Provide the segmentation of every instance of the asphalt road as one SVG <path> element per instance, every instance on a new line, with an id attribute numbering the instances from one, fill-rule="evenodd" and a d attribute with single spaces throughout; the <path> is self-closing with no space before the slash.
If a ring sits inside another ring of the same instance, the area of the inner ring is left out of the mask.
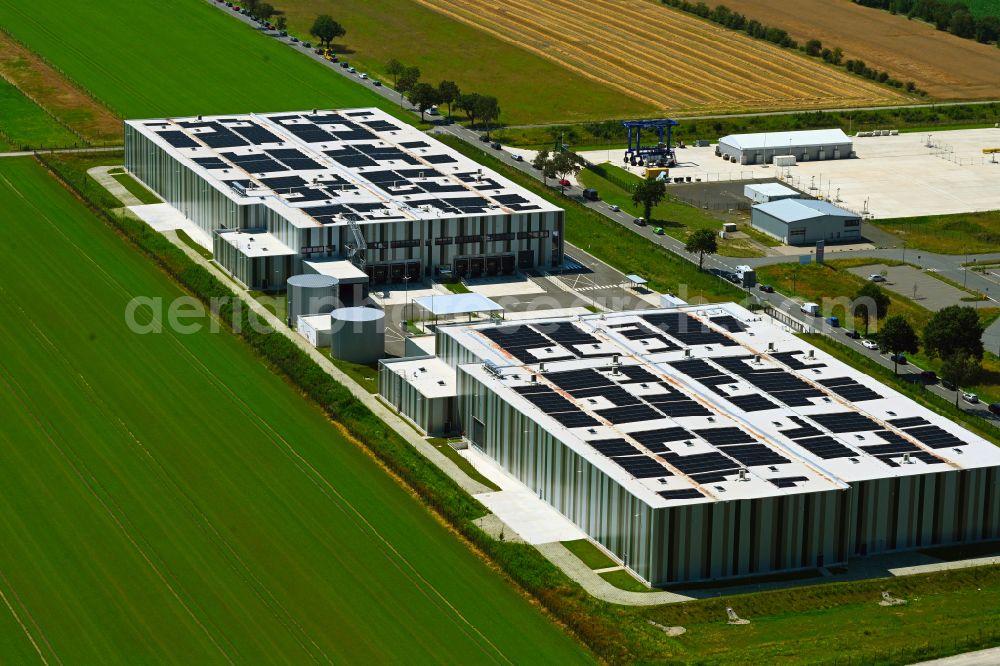
<path id="1" fill-rule="evenodd" d="M 992 300 L 1000 297 L 1000 276 L 994 279 L 969 271 L 967 276 L 961 266 L 962 258 L 904 249 L 903 248 L 838 253 L 838 257 L 860 256 L 886 258 L 903 258 L 926 268 L 933 268 L 945 275 L 959 281 L 968 280 L 968 287 L 989 294 Z M 782 311 L 804 329 L 820 333 L 851 346 L 858 352 L 885 367 L 892 368 L 893 364 L 885 355 L 865 348 L 857 341 L 847 338 L 842 329 L 829 327 L 819 318 L 802 313 L 797 302 L 779 293 L 768 294 L 751 289 L 748 293 L 749 302 L 768 303 L 772 308 Z M 585 200 L 582 196 L 582 188 L 574 186 L 565 189 L 565 195 L 618 223 L 624 228 L 645 238 L 694 263 L 698 261 L 697 255 L 686 252 L 683 242 L 666 235 L 654 235 L 650 226 L 640 227 L 633 224 L 633 217 L 621 211 L 613 211 L 605 202 Z M 334 71 L 369 89 L 419 116 L 419 111 L 386 86 L 376 86 L 370 79 L 365 80 L 343 68 L 337 63 L 330 62 L 313 51 L 271 32 L 263 31 L 295 48 Z M 787 260 L 783 257 L 769 257 L 757 259 L 728 258 L 711 255 L 705 257 L 704 265 L 706 269 L 717 273 L 733 272 L 737 264 L 759 265 Z M 480 134 L 460 125 L 438 118 L 431 120 L 437 124 L 436 132 L 448 133 L 474 145 L 490 150 L 480 139 Z M 510 152 L 503 150 L 493 150 L 494 156 L 509 166 L 541 181 L 538 172 L 525 162 L 515 160 Z M 960 401 L 959 406 L 968 412 L 1000 423 L 1000 418 L 990 413 L 984 404 L 973 405 Z M 205 0 L 247 24 L 260 29 L 253 20 L 211 0 Z M 926 389 L 953 402 L 956 393 L 936 384 L 929 384 Z M 899 367 L 899 374 L 919 382 L 919 369 L 908 365 Z M 982 261 L 988 258 L 1000 260 L 999 252 L 988 255 L 975 255 Z M 570 245 L 567 253 L 572 255 L 574 249 Z"/>

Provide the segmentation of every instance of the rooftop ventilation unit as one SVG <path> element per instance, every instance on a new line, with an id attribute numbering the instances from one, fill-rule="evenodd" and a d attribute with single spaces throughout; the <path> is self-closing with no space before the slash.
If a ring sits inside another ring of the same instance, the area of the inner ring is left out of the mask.
<path id="1" fill-rule="evenodd" d="M 544 361 L 539 363 L 539 373 L 541 373 L 545 372 L 546 368 L 545 366 L 545 362 Z"/>
<path id="2" fill-rule="evenodd" d="M 744 468 L 739 469 L 738 481 L 743 482 L 749 481 L 748 471 Z"/>
<path id="3" fill-rule="evenodd" d="M 686 358 L 690 358 L 691 356 L 691 352 L 690 348 L 685 348 L 684 351 L 684 357 Z"/>
<path id="4" fill-rule="evenodd" d="M 775 351 L 775 346 L 773 342 L 769 342 L 768 345 L 767 349 L 770 353 L 771 352 Z"/>
<path id="5" fill-rule="evenodd" d="M 910 464 L 914 462 L 911 457 L 910 453 L 905 453 L 904 451 L 902 461 L 903 464 Z"/>
<path id="6" fill-rule="evenodd" d="M 501 370 L 499 366 L 491 360 L 486 359 L 483 364 L 484 369 L 491 375 L 499 379 L 503 378 Z"/>

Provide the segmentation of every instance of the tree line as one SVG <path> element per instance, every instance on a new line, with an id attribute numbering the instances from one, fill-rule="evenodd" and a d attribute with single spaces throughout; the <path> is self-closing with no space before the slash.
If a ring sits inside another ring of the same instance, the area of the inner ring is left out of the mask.
<path id="1" fill-rule="evenodd" d="M 463 93 L 455 81 L 443 80 L 436 85 L 421 81 L 421 72 L 418 67 L 405 65 L 396 59 L 392 59 L 386 64 L 385 71 L 393 79 L 393 87 L 400 95 L 400 103 L 404 97 L 420 111 L 422 121 L 426 111 L 435 106 L 444 104 L 447 108 L 447 117 L 451 118 L 453 109 L 457 109 L 465 114 L 471 126 L 475 126 L 478 121 L 486 125 L 486 136 L 490 135 L 490 124 L 499 119 L 501 111 L 498 98 L 473 92 Z"/>
<path id="2" fill-rule="evenodd" d="M 982 337 L 984 330 L 976 310 L 972 307 L 955 305 L 944 308 L 933 315 L 919 335 L 907 319 L 901 315 L 887 316 L 891 301 L 883 289 L 873 282 L 867 282 L 855 295 L 854 316 L 862 321 L 866 337 L 871 320 L 884 320 L 876 337 L 880 350 L 889 352 L 893 355 L 894 371 L 898 371 L 898 355 L 904 353 L 916 354 L 921 346 L 929 359 L 941 359 L 940 374 L 943 380 L 953 385 L 956 392 L 954 403 L 958 404 L 958 393 L 961 388 L 975 382 L 982 372 L 982 362 L 984 351 Z"/>
<path id="3" fill-rule="evenodd" d="M 975 17 L 965 3 L 957 1 L 939 0 L 852 0 L 857 4 L 867 7 L 882 9 L 894 14 L 903 14 L 909 19 L 917 18 L 933 25 L 940 31 L 946 31 L 961 38 L 972 39 L 982 43 L 996 43 L 1000 47 L 1000 17 L 994 16 Z"/>
<path id="4" fill-rule="evenodd" d="M 685 12 L 693 14 L 730 29 L 743 32 L 752 38 L 768 41 L 784 48 L 797 49 L 809 56 L 819 58 L 830 64 L 843 67 L 850 72 L 878 82 L 916 94 L 924 94 L 913 81 L 904 82 L 893 77 L 887 72 L 868 67 L 862 60 L 844 60 L 843 50 L 839 47 L 827 48 L 817 39 L 811 39 L 801 45 L 789 36 L 786 30 L 773 26 L 768 26 L 720 4 L 711 9 L 705 2 L 690 2 L 686 0 L 661 0 L 662 3 Z M 864 2 L 881 2 L 884 0 L 864 0 Z"/>
<path id="5" fill-rule="evenodd" d="M 253 17 L 264 23 L 272 22 L 276 30 L 285 30 L 287 26 L 287 19 L 283 10 L 278 9 L 268 2 L 263 2 L 259 0 L 242 0 L 241 4 L 244 9 Z"/>

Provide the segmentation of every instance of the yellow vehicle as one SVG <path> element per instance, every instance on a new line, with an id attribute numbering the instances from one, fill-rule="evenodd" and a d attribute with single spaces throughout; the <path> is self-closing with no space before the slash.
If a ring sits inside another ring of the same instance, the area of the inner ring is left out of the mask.
<path id="1" fill-rule="evenodd" d="M 1000 148 L 985 148 L 981 150 L 985 154 L 1000 154 Z"/>
<path id="2" fill-rule="evenodd" d="M 665 167 L 649 167 L 645 169 L 644 177 L 647 179 L 653 179 L 658 178 L 662 173 L 665 178 L 669 175 L 669 168 Z"/>

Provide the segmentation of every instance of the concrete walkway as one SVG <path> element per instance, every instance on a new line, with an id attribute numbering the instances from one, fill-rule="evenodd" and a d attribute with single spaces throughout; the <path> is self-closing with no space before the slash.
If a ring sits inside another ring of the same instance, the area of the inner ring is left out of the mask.
<path id="1" fill-rule="evenodd" d="M 32 156 L 36 154 L 53 154 L 76 153 L 120 152 L 124 150 L 124 146 L 120 145 L 118 146 L 93 147 L 56 149 L 6 152 L 0 152 L 0 158 L 7 157 L 21 157 Z"/>
<path id="2" fill-rule="evenodd" d="M 139 198 L 132 194 L 118 181 L 108 172 L 114 170 L 118 170 L 122 168 L 121 166 L 97 166 L 88 170 L 87 173 L 112 194 L 122 202 L 124 206 L 128 207 L 133 206 L 142 206 L 143 202 Z"/>

